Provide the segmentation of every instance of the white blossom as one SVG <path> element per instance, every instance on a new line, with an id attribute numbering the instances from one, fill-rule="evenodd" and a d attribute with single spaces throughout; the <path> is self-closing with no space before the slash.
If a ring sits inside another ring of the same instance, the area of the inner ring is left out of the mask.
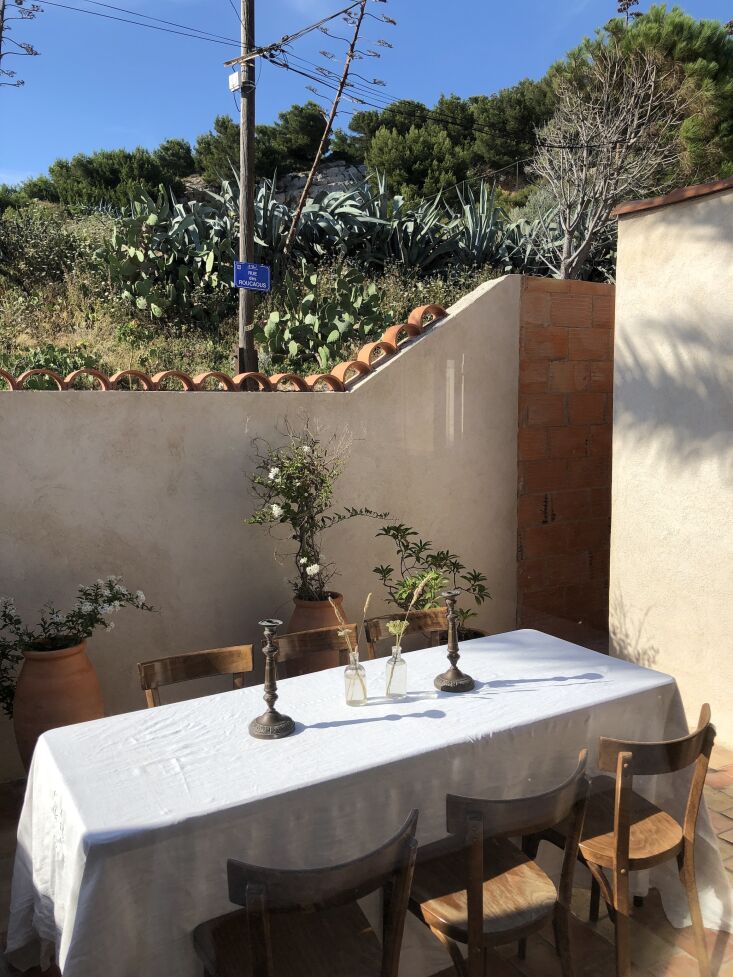
<path id="1" fill-rule="evenodd" d="M 112 613 L 116 608 L 116 604 L 103 604 L 100 608 L 100 613 L 106 616 Z"/>
<path id="2" fill-rule="evenodd" d="M 308 454 L 311 453 L 312 448 L 308 445 L 302 445 L 302 450 L 304 454 Z"/>
<path id="3" fill-rule="evenodd" d="M 308 558 L 306 557 L 301 557 L 298 561 L 300 565 L 304 565 L 308 563 Z"/>
<path id="4" fill-rule="evenodd" d="M 89 601 L 85 601 L 80 604 L 80 610 L 82 614 L 87 614 L 91 613 L 93 609 L 93 606 Z"/>
<path id="5" fill-rule="evenodd" d="M 269 470 L 269 474 L 268 476 L 270 481 L 274 481 L 279 477 L 280 473 L 280 469 L 277 467 L 273 467 Z"/>
<path id="6" fill-rule="evenodd" d="M 57 610 L 53 610 L 49 615 L 49 621 L 53 623 L 59 623 L 62 619 L 62 614 Z"/>
<path id="7" fill-rule="evenodd" d="M 277 519 L 278 519 L 283 515 L 284 509 L 279 505 L 274 502 L 271 506 L 272 515 Z"/>
<path id="8" fill-rule="evenodd" d="M 319 574 L 321 569 L 319 564 L 315 563 L 306 567 L 306 573 L 309 577 L 313 577 Z"/>
<path id="9" fill-rule="evenodd" d="M 145 593 L 140 590 L 138 590 L 135 595 L 135 599 L 138 606 L 142 606 L 145 602 Z"/>
<path id="10" fill-rule="evenodd" d="M 108 622 L 106 625 L 107 630 L 112 629 L 115 627 L 115 623 L 113 622 Z"/>

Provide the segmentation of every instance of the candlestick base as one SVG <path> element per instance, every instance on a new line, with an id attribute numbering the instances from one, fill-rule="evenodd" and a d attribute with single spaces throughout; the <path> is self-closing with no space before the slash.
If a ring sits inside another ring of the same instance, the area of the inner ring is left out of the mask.
<path id="1" fill-rule="evenodd" d="M 445 672 L 437 676 L 434 681 L 434 686 L 440 691 L 452 693 L 460 693 L 471 691 L 475 686 L 474 680 L 470 676 L 463 673 L 453 665 Z"/>
<path id="2" fill-rule="evenodd" d="M 249 732 L 252 737 L 263 739 L 277 739 L 286 737 L 292 734 L 295 728 L 295 723 L 290 717 L 282 715 L 275 711 L 267 712 L 251 721 L 249 725 Z"/>

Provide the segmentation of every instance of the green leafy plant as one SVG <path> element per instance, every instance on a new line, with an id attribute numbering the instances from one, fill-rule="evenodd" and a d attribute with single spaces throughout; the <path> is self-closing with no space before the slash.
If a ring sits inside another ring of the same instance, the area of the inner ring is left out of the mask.
<path id="1" fill-rule="evenodd" d="M 251 525 L 264 525 L 271 529 L 278 526 L 286 527 L 294 547 L 293 552 L 297 574 L 291 582 L 296 598 L 319 601 L 329 598 L 327 584 L 336 571 L 333 565 L 325 563 L 323 556 L 322 532 L 350 519 L 360 516 L 384 519 L 386 515 L 367 508 L 344 507 L 342 511 L 332 511 L 335 482 L 342 473 L 348 456 L 349 442 L 345 436 L 334 436 L 324 443 L 307 426 L 299 432 L 286 424 L 284 445 L 274 447 L 262 439 L 254 439 L 257 462 L 250 478 L 252 492 L 259 502 L 257 509 L 246 521 Z"/>
<path id="2" fill-rule="evenodd" d="M 271 311 L 263 328 L 256 333 L 256 339 L 275 365 L 299 371 L 316 361 L 321 370 L 327 371 L 345 348 L 359 346 L 380 335 L 387 324 L 376 283 L 368 280 L 358 269 L 340 264 L 327 276 L 301 262 L 298 276 L 291 270 L 285 276 L 282 307 Z"/>
<path id="3" fill-rule="evenodd" d="M 142 591 L 132 593 L 123 585 L 121 576 L 110 576 L 89 586 L 79 586 L 74 608 L 63 614 L 50 602 L 41 609 L 38 625 L 28 628 L 17 613 L 14 601 L 8 597 L 0 597 L 0 704 L 8 716 L 12 716 L 12 708 L 15 686 L 15 673 L 24 650 L 41 651 L 54 651 L 74 646 L 89 638 L 98 627 L 108 630 L 114 627 L 114 623 L 108 619 L 111 614 L 126 606 L 149 611 L 153 610 Z"/>
<path id="4" fill-rule="evenodd" d="M 232 282 L 234 254 L 234 229 L 231 215 L 226 210 L 199 202 L 179 203 L 171 192 L 169 197 L 162 186 L 156 201 L 142 189 L 132 201 L 131 211 L 115 225 L 110 241 L 100 252 L 100 257 L 108 266 L 112 279 L 122 286 L 124 297 L 155 319 L 162 318 L 173 309 L 185 310 L 195 318 L 197 314 L 197 296 L 219 294 L 222 313 L 233 300 Z M 209 314 L 215 312 L 210 303 Z"/>
<path id="5" fill-rule="evenodd" d="M 388 524 L 379 530 L 376 537 L 385 537 L 392 540 L 396 548 L 397 567 L 385 563 L 374 567 L 374 572 L 387 590 L 389 602 L 404 611 L 425 609 L 440 606 L 440 593 L 447 588 L 460 590 L 479 605 L 491 597 L 485 585 L 486 576 L 476 569 L 467 569 L 455 554 L 447 550 L 435 550 L 431 541 L 420 538 L 416 530 L 403 524 Z M 462 629 L 477 612 L 467 608 L 462 608 L 458 611 Z"/>
<path id="6" fill-rule="evenodd" d="M 17 376 L 29 369 L 49 369 L 64 377 L 76 370 L 87 367 L 100 368 L 100 363 L 83 344 L 73 347 L 62 347 L 46 342 L 36 347 L 17 349 L 10 353 L 0 353 L 0 368 Z M 36 376 L 30 378 L 26 384 L 26 389 L 40 390 L 57 389 L 53 380 L 48 377 Z"/>

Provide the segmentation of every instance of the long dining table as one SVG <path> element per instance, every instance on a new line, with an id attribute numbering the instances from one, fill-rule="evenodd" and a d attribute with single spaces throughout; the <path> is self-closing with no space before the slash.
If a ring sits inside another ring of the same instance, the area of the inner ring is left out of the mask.
<path id="1" fill-rule="evenodd" d="M 436 692 L 432 679 L 447 666 L 444 646 L 407 653 L 408 695 L 400 701 L 384 698 L 384 659 L 365 662 L 369 699 L 364 706 L 345 705 L 343 669 L 333 669 L 280 681 L 278 707 L 297 722 L 289 738 L 266 742 L 249 737 L 248 722 L 263 711 L 262 687 L 249 687 L 46 732 L 36 746 L 19 826 L 7 951 L 11 963 L 56 959 L 64 977 L 161 977 L 201 977 L 190 934 L 199 922 L 235 909 L 227 898 L 226 859 L 290 868 L 330 865 L 371 851 L 395 832 L 411 808 L 419 808 L 418 841 L 424 845 L 445 836 L 445 793 L 495 797 L 527 796 L 561 782 L 575 767 L 579 750 L 587 745 L 592 773 L 600 734 L 650 741 L 686 734 L 684 711 L 673 677 L 598 653 L 534 630 L 520 630 L 462 643 L 460 667 L 475 679 L 475 689 L 462 695 Z M 697 850 L 698 885 L 707 927 L 733 929 L 728 885 L 706 810 L 701 812 Z M 413 918 L 406 927 L 400 972 L 405 977 L 425 977 L 449 966 L 445 952 Z M 678 927 L 687 923 L 685 895 L 671 866 L 663 866 L 638 883 L 659 888 L 668 918 Z M 686 797 L 685 774 L 636 785 L 680 817 Z"/>

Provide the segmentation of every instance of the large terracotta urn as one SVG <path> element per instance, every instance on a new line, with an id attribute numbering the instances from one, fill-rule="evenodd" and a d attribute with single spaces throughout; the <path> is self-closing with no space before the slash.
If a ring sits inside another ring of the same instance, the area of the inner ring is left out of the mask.
<path id="1" fill-rule="evenodd" d="M 300 599 L 296 597 L 294 601 L 294 609 L 287 626 L 287 633 L 316 630 L 318 629 L 338 626 L 339 622 L 335 612 L 328 599 L 321 601 Z M 333 592 L 329 595 L 343 615 L 343 595 Z"/>
<path id="2" fill-rule="evenodd" d="M 39 736 L 50 729 L 104 717 L 104 708 L 102 695 L 96 672 L 86 654 L 86 641 L 74 646 L 58 650 L 26 650 L 17 683 L 13 708 L 13 721 L 17 745 L 25 770 L 29 769 L 34 748 Z"/>

